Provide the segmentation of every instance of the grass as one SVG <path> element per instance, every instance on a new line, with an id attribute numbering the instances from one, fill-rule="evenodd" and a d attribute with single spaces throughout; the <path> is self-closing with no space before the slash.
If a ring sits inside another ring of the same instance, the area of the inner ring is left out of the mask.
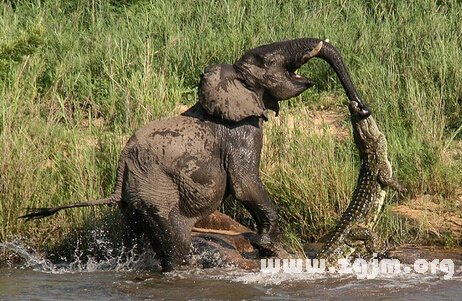
<path id="1" fill-rule="evenodd" d="M 457 1 L 420 1 L 413 3 L 398 1 L 311 1 L 309 5 L 301 1 L 193 1 L 116 1 L 88 0 L 72 1 L 50 0 L 46 1 L 19 1 L 14 13 L 5 2 L 0 7 L 0 242 L 20 235 L 37 247 L 46 248 L 62 244 L 63 238 L 73 234 L 84 233 L 112 214 L 110 209 L 88 209 L 76 210 L 42 221 L 27 223 L 16 218 L 28 207 L 43 207 L 98 198 L 109 194 L 112 190 L 120 151 L 130 135 L 150 120 L 176 115 L 180 105 L 192 105 L 195 101 L 199 74 L 209 64 L 235 61 L 246 49 L 274 41 L 304 36 L 327 38 L 340 49 L 358 90 L 374 110 L 375 117 L 388 139 L 390 156 L 396 176 L 410 191 L 404 196 L 388 193 L 388 202 L 406 202 L 416 195 L 428 194 L 440 196 L 449 207 L 458 210 L 456 192 L 462 186 L 462 160 L 447 160 L 445 154 L 452 151 L 462 137 L 462 28 L 460 24 L 462 5 Z M 316 112 L 322 108 L 340 112 L 344 117 L 341 123 L 348 130 L 346 98 L 334 73 L 324 61 L 314 60 L 300 71 L 317 80 L 317 86 L 300 96 L 283 104 L 280 118 L 272 118 L 266 125 L 265 145 L 261 171 L 264 181 L 281 212 L 281 223 L 288 240 L 295 246 L 320 239 L 334 224 L 340 213 L 346 208 L 354 186 L 358 170 L 358 157 L 351 138 L 340 139 L 328 131 L 315 131 L 306 110 Z M 387 211 L 380 222 L 380 233 L 399 242 L 424 242 L 430 238 L 427 230 Z M 250 223 L 249 217 L 238 204 L 230 202 L 223 206 L 224 210 L 244 222 Z M 108 230 L 119 227 L 115 218 Z"/>

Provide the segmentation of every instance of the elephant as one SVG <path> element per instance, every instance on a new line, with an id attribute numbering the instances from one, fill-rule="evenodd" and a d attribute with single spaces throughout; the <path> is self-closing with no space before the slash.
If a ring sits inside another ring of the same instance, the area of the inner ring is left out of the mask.
<path id="1" fill-rule="evenodd" d="M 293 98 L 314 85 L 313 81 L 294 72 L 312 58 L 317 57 L 327 61 L 337 74 L 350 101 L 356 101 L 366 114 L 370 111 L 358 94 L 337 49 L 328 42 L 313 38 L 300 38 L 268 44 L 249 50 L 233 64 L 219 64 L 208 67 L 201 76 L 198 88 L 198 101 L 181 115 L 151 122 L 135 132 L 128 141 L 121 154 L 113 194 L 106 198 L 92 203 L 80 203 L 75 205 L 117 204 L 122 211 L 125 220 L 131 229 L 146 236 L 161 261 L 162 271 L 170 271 L 179 267 L 186 262 L 191 243 L 191 230 L 195 223 L 215 211 L 228 196 L 232 196 L 246 208 L 256 223 L 259 245 L 270 250 L 277 250 L 281 235 L 277 210 L 260 178 L 259 171 L 263 137 L 263 124 L 268 118 L 267 110 L 279 112 L 279 101 Z M 23 216 L 29 218 L 49 215 L 55 212 L 43 211 Z"/>

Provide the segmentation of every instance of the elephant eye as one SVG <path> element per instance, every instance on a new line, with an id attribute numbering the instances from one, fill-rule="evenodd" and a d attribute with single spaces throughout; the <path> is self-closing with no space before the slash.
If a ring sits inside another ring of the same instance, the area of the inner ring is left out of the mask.
<path id="1" fill-rule="evenodd" d="M 267 63 L 269 66 L 273 66 L 277 64 L 277 60 L 273 57 L 269 58 Z"/>
<path id="2" fill-rule="evenodd" d="M 265 64 L 265 60 L 260 54 L 256 54 L 253 56 L 255 63 L 255 65 L 260 66 L 264 66 Z"/>

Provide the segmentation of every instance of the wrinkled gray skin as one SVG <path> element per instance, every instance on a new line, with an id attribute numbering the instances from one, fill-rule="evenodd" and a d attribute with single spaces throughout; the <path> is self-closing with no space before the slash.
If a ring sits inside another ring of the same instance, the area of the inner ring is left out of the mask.
<path id="1" fill-rule="evenodd" d="M 225 64 L 208 67 L 202 76 L 199 87 L 199 102 L 180 116 L 164 120 L 154 121 L 139 130 L 131 137 L 122 153 L 114 197 L 118 200 L 121 196 L 120 206 L 134 228 L 147 234 L 161 260 L 163 270 L 170 270 L 183 263 L 189 251 L 191 240 L 190 230 L 196 222 L 216 210 L 224 199 L 231 195 L 243 204 L 255 220 L 261 245 L 271 247 L 272 242 L 277 240 L 280 235 L 277 211 L 259 177 L 259 169 L 263 135 L 262 127 L 267 108 L 279 112 L 278 101 L 288 99 L 298 95 L 313 85 L 311 80 L 298 76 L 293 72 L 309 60 L 313 53 L 331 63 L 339 75 L 350 99 L 363 105 L 352 85 L 338 52 L 329 44 L 316 39 L 299 39 L 266 45 L 248 51 L 233 65 Z"/>
<path id="2" fill-rule="evenodd" d="M 270 250 L 278 250 L 273 245 L 280 235 L 277 210 L 260 179 L 259 169 L 263 135 L 262 127 L 268 109 L 278 112 L 279 108 L 278 102 L 298 95 L 313 85 L 313 81 L 293 73 L 313 56 L 326 60 L 336 71 L 350 101 L 355 101 L 367 113 L 368 109 L 362 102 L 353 86 L 340 56 L 336 49 L 328 43 L 317 39 L 305 38 L 274 43 L 249 50 L 236 63 L 211 66 L 202 75 L 199 87 L 199 102 L 179 116 L 152 122 L 140 129 L 130 138 L 121 155 L 114 192 L 110 197 L 90 204 L 118 203 L 126 218 L 128 225 L 138 233 L 144 233 L 160 258 L 163 271 L 169 271 L 184 263 L 190 248 L 191 240 L 191 229 L 196 222 L 216 210 L 224 199 L 231 195 L 245 206 L 256 222 L 260 245 Z M 51 214 L 61 209 L 57 208 L 54 212 L 47 209 L 23 217 L 30 219 Z"/>

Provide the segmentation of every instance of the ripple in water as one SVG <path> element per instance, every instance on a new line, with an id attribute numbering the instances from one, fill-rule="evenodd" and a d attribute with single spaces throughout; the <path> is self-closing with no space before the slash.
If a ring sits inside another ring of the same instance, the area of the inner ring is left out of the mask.
<path id="1" fill-rule="evenodd" d="M 59 300 L 65 295 L 71 300 L 147 300 L 162 298 L 167 300 L 192 299 L 200 300 L 206 297 L 211 300 L 270 299 L 332 299 L 341 296 L 343 300 L 368 300 L 379 297 L 383 300 L 408 300 L 412 298 L 420 300 L 456 300 L 462 291 L 460 270 L 451 280 L 442 280 L 441 274 L 434 275 L 413 273 L 392 275 L 388 274 L 379 274 L 375 279 L 359 280 L 354 275 L 298 273 L 299 274 L 249 272 L 225 265 L 215 253 L 201 252 L 193 256 L 200 261 L 202 257 L 213 257 L 211 261 L 219 263 L 220 267 L 206 269 L 190 268 L 160 275 L 158 262 L 153 259 L 153 253 L 136 254 L 135 249 L 114 248 L 103 236 L 97 234 L 95 240 L 98 244 L 98 256 L 85 255 L 78 244 L 75 249 L 72 260 L 53 262 L 18 239 L 0 244 L 0 248 L 16 254 L 22 258 L 22 263 L 11 270 L 3 270 L 3 284 L 0 276 L 0 297 L 6 296 L 13 300 L 35 299 L 48 300 Z M 76 291 L 73 295 L 69 297 L 69 291 Z M 78 291 L 83 286 L 85 291 Z M 103 270 L 106 273 L 95 273 Z"/>

